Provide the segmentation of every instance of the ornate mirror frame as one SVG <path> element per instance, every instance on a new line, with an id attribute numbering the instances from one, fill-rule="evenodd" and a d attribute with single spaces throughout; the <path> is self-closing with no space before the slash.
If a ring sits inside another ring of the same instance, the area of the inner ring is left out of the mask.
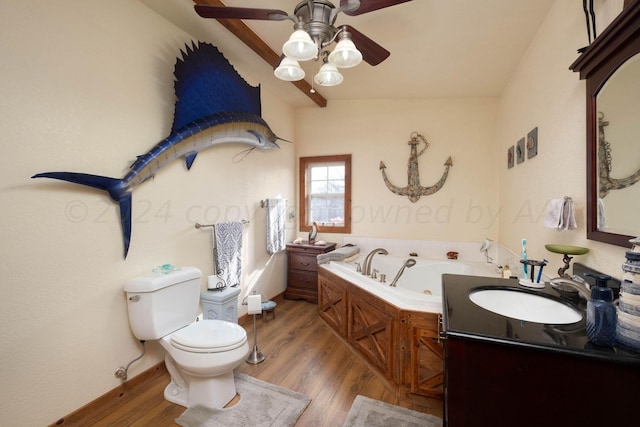
<path id="1" fill-rule="evenodd" d="M 598 206 L 598 122 L 596 97 L 613 73 L 629 59 L 640 52 L 640 0 L 630 1 L 621 13 L 605 30 L 581 55 L 569 68 L 574 71 L 580 73 L 580 78 L 586 80 L 587 170 L 587 239 L 627 247 L 632 247 L 628 240 L 636 236 L 631 236 L 600 231 L 597 226 Z"/>

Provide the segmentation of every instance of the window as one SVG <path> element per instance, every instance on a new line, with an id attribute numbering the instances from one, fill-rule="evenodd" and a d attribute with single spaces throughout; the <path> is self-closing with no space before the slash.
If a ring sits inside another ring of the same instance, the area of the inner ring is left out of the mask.
<path id="1" fill-rule="evenodd" d="M 319 231 L 337 233 L 351 233 L 351 155 L 337 155 L 333 156 L 300 157 L 300 231 L 309 231 L 313 222 L 318 224 Z"/>

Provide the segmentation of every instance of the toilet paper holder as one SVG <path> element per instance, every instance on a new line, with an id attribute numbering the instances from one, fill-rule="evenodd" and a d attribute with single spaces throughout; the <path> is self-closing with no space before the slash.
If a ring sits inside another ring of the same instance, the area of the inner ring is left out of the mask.
<path id="1" fill-rule="evenodd" d="M 265 360 L 265 355 L 258 349 L 257 340 L 257 326 L 256 322 L 257 314 L 262 314 L 261 304 L 261 300 L 262 296 L 254 291 L 253 290 L 253 294 L 245 296 L 242 301 L 242 305 L 247 305 L 249 309 L 248 314 L 253 314 L 253 323 L 254 345 L 245 362 L 252 364 L 256 364 L 260 363 Z"/>

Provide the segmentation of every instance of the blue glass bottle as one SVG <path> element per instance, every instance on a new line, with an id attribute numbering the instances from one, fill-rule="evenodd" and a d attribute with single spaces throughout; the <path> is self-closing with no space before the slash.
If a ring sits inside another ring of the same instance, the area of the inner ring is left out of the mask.
<path id="1" fill-rule="evenodd" d="M 607 287 L 607 283 L 611 278 L 609 275 L 585 273 L 587 275 L 596 278 L 596 285 L 591 288 L 591 298 L 587 304 L 587 324 L 586 328 L 588 337 L 591 342 L 601 346 L 612 347 L 615 342 L 617 316 L 615 307 L 613 303 L 613 293 L 611 289 Z"/>

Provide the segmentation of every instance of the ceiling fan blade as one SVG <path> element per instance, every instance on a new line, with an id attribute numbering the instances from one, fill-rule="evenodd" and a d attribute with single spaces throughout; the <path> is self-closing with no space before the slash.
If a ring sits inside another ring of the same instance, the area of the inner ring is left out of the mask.
<path id="1" fill-rule="evenodd" d="M 355 16 L 373 11 L 384 8 L 407 2 L 412 0 L 361 0 L 361 5 L 355 10 L 351 11 L 345 10 L 344 13 L 350 16 Z M 341 0 L 340 3 L 341 7 L 346 6 L 349 2 L 349 0 Z"/>
<path id="2" fill-rule="evenodd" d="M 363 60 L 373 66 L 376 66 L 385 60 L 390 56 L 390 52 L 380 45 L 368 37 L 351 26 L 346 25 L 343 27 L 347 27 L 347 31 L 351 34 L 351 39 L 363 56 Z"/>
<path id="3" fill-rule="evenodd" d="M 194 7 L 197 14 L 204 18 L 227 19 L 263 20 L 278 20 L 292 19 L 287 12 L 281 10 L 273 9 L 244 8 L 238 7 L 214 6 L 197 4 Z"/>

